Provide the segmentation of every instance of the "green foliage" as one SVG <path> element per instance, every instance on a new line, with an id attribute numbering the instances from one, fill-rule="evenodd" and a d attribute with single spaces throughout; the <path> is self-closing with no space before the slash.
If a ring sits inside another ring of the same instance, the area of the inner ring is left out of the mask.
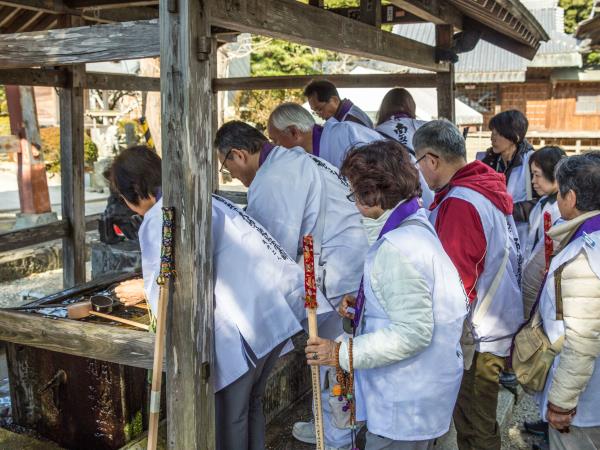
<path id="1" fill-rule="evenodd" d="M 46 166 L 47 171 L 51 173 L 56 173 L 60 172 L 60 131 L 59 127 L 48 127 L 44 128 L 40 128 L 40 135 L 42 143 L 42 152 Z M 97 158 L 98 154 L 98 150 L 96 146 L 88 135 L 84 133 L 84 159 L 87 166 L 90 167 Z"/>
<path id="2" fill-rule="evenodd" d="M 4 116 L 0 116 L 0 136 L 2 136 L 11 134 L 10 131 L 10 126 L 8 114 Z"/>
<path id="3" fill-rule="evenodd" d="M 564 9 L 565 33 L 572 34 L 576 31 L 577 26 L 580 22 L 589 18 L 593 5 L 594 0 L 559 0 L 559 6 Z M 589 66 L 600 65 L 600 54 L 597 52 L 592 52 L 583 56 L 584 65 Z"/>
<path id="4" fill-rule="evenodd" d="M 6 93 L 4 85 L 0 85 L 0 115 L 8 114 L 8 109 L 7 104 Z"/>

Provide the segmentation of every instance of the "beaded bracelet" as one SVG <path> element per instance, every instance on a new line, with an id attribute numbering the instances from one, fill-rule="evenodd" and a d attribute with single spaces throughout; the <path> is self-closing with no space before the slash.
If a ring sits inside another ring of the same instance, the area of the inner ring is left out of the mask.
<path id="1" fill-rule="evenodd" d="M 567 416 L 574 415 L 576 414 L 577 408 L 576 407 L 568 411 L 560 411 L 556 409 L 555 410 L 555 406 L 548 402 L 547 407 L 548 410 L 555 414 L 559 415 L 563 415 Z"/>

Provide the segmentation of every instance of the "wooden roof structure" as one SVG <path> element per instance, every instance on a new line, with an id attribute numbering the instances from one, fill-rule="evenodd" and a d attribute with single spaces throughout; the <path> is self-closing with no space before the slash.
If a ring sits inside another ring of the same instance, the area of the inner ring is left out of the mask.
<path id="1" fill-rule="evenodd" d="M 584 53 L 600 49 L 600 0 L 595 0 L 589 18 L 581 22 L 576 29 L 575 36 L 579 39 L 583 41 L 580 47 L 580 51 Z"/>
<path id="2" fill-rule="evenodd" d="M 438 116 L 454 119 L 454 74 L 451 59 L 460 31 L 469 32 L 516 53 L 531 57 L 547 36 L 539 24 L 517 0 L 392 0 L 392 11 L 377 0 L 362 0 L 357 12 L 326 10 L 321 0 L 309 0 L 310 5 L 292 0 L 163 0 L 157 1 L 93 0 L 0 0 L 0 84 L 41 85 L 59 87 L 61 142 L 62 219 L 55 223 L 1 235 L 0 252 L 55 239 L 63 239 L 63 280 L 66 287 L 85 282 L 85 257 L 83 89 L 88 88 L 161 91 L 163 186 L 163 202 L 176 210 L 175 248 L 177 276 L 174 282 L 169 309 L 166 364 L 169 449 L 214 449 L 214 396 L 212 387 L 213 285 L 211 249 L 211 195 L 216 188 L 216 157 L 212 144 L 217 125 L 216 91 L 259 88 L 298 87 L 307 82 L 305 77 L 268 77 L 223 80 L 216 77 L 216 49 L 218 41 L 233 33 L 246 32 L 280 38 L 316 47 L 428 70 L 429 74 L 397 74 L 369 76 L 338 75 L 333 79 L 340 85 L 386 85 L 435 86 L 438 91 Z M 0 309 L 0 340 L 140 367 L 151 367 L 153 336 L 138 331 L 114 329 L 95 324 L 43 318 Z M 161 78 L 86 73 L 84 63 L 161 56 Z M 436 24 L 436 45 L 427 45 L 381 30 L 382 14 L 393 21 L 426 21 Z"/>

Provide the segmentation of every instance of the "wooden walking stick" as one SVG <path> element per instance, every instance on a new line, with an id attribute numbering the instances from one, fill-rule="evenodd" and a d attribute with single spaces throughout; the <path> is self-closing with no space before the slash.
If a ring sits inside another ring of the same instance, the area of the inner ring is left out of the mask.
<path id="1" fill-rule="evenodd" d="M 158 427 L 160 411 L 160 404 L 165 337 L 165 330 L 170 281 L 175 275 L 173 249 L 174 219 L 174 208 L 170 207 L 162 207 L 163 219 L 160 274 L 157 279 L 157 283 L 160 287 L 158 305 L 156 313 L 156 331 L 153 366 L 149 417 L 148 440 L 147 450 L 155 450 L 157 446 L 158 434 Z"/>
<path id="2" fill-rule="evenodd" d="M 307 311 L 309 334 L 310 338 L 318 337 L 317 310 L 317 287 L 316 282 L 314 261 L 313 238 L 311 234 L 303 237 L 303 249 L 305 276 L 305 307 Z M 324 441 L 321 396 L 321 389 L 320 370 L 319 366 L 311 366 L 314 413 L 315 424 L 316 450 L 324 450 Z"/>

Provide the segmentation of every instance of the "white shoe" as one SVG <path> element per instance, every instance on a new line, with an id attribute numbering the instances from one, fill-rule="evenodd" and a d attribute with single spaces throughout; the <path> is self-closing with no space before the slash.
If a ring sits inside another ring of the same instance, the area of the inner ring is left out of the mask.
<path id="1" fill-rule="evenodd" d="M 292 434 L 294 438 L 302 442 L 310 444 L 316 444 L 315 427 L 314 422 L 297 422 L 293 425 Z M 351 450 L 351 445 L 340 447 L 334 447 L 325 445 L 325 450 Z"/>

